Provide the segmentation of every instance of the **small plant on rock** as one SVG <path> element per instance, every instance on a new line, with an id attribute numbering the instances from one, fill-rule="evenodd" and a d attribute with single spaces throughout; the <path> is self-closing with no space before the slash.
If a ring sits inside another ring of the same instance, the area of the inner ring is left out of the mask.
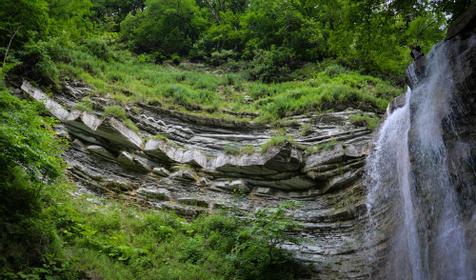
<path id="1" fill-rule="evenodd" d="M 240 154 L 245 154 L 250 155 L 254 153 L 255 151 L 255 147 L 252 145 L 245 145 L 240 148 Z"/>
<path id="2" fill-rule="evenodd" d="M 91 101 L 89 97 L 84 97 L 81 101 L 77 102 L 74 106 L 74 110 L 75 109 L 85 112 L 91 112 L 94 110 L 92 101 Z"/>
<path id="3" fill-rule="evenodd" d="M 333 149 L 337 144 L 337 140 L 333 138 L 328 141 L 311 146 L 307 148 L 306 148 L 305 152 L 308 154 L 313 154 L 322 151 L 329 151 Z"/>
<path id="4" fill-rule="evenodd" d="M 366 127 L 370 130 L 374 130 L 378 125 L 378 118 L 373 116 L 361 114 L 356 114 L 351 117 L 351 121 L 353 125 L 364 127 Z"/>
<path id="5" fill-rule="evenodd" d="M 268 141 L 261 146 L 261 151 L 262 153 L 266 153 L 269 149 L 275 146 L 283 145 L 285 143 L 294 143 L 295 141 L 293 137 L 289 135 L 275 135 L 277 136 L 272 136 Z"/>

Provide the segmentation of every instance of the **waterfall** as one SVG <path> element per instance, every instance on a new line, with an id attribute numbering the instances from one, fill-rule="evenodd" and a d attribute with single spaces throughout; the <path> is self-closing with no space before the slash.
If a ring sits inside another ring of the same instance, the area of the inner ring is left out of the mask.
<path id="1" fill-rule="evenodd" d="M 451 117 L 453 83 L 447 53 L 447 43 L 442 43 L 434 47 L 427 58 L 425 75 L 406 93 L 405 105 L 391 112 L 387 112 L 387 116 L 378 133 L 373 150 L 368 158 L 366 166 L 367 205 L 369 216 L 368 246 L 373 249 L 370 261 L 374 264 L 370 273 L 371 279 L 474 279 L 468 257 L 468 248 L 464 233 L 460 208 L 456 192 L 449 174 L 446 149 L 443 137 L 443 126 L 451 128 Z"/>

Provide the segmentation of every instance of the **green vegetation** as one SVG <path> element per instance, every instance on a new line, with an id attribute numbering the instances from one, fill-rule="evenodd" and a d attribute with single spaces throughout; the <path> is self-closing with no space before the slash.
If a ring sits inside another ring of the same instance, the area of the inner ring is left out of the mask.
<path id="1" fill-rule="evenodd" d="M 123 108 L 117 105 L 113 105 L 109 106 L 106 106 L 104 109 L 104 116 L 111 116 L 117 118 L 121 120 L 124 120 L 128 118 L 128 115 Z"/>
<path id="2" fill-rule="evenodd" d="M 60 267 L 66 264 L 56 262 L 56 259 L 61 258 L 61 240 L 58 235 L 58 229 L 62 226 L 60 220 L 56 219 L 60 215 L 59 208 L 62 200 L 59 195 L 64 189 L 64 185 L 60 179 L 62 175 L 64 164 L 59 158 L 64 144 L 55 139 L 52 126 L 54 123 L 52 119 L 37 117 L 43 110 L 38 104 L 22 101 L 8 93 L 6 89 L 0 83 L 0 163 L 2 167 L 0 173 L 0 252 L 0 278 L 5 279 L 19 271 L 32 272 L 42 269 L 47 265 L 61 273 Z"/>
<path id="3" fill-rule="evenodd" d="M 217 1 L 187 0 L 41 0 L 23 1 L 5 0 L 0 6 L 0 53 L 6 64 L 15 65 L 8 75 L 26 76 L 43 86 L 58 89 L 63 79 L 78 78 L 93 86 L 97 93 L 109 95 L 121 104 L 143 102 L 198 115 L 205 115 L 217 118 L 249 121 L 250 117 L 240 117 L 226 112 L 260 114 L 258 121 L 275 122 L 286 116 L 307 111 L 354 107 L 381 112 L 389 100 L 399 92 L 404 70 L 409 61 L 408 46 L 418 43 L 425 51 L 444 35 L 448 15 L 452 15 L 451 21 L 469 6 L 471 1 L 376 1 L 364 0 L 357 3 L 345 0 L 332 1 L 234 0 Z M 192 68 L 171 66 L 182 61 L 200 62 L 220 67 L 216 70 L 207 66 L 197 71 Z M 384 81 L 376 77 L 384 78 L 392 82 Z"/>
<path id="4" fill-rule="evenodd" d="M 300 130 L 300 135 L 303 136 L 307 136 L 312 133 L 312 125 L 310 123 L 306 123 L 301 126 L 299 132 Z"/>
<path id="5" fill-rule="evenodd" d="M 169 142 L 169 139 L 165 133 L 160 133 L 158 134 L 157 134 L 151 137 L 151 139 L 153 139 L 165 142 Z"/>
<path id="6" fill-rule="evenodd" d="M 293 279 L 296 268 L 285 252 L 276 248 L 277 243 L 289 238 L 284 233 L 289 230 L 295 229 L 296 225 L 285 216 L 285 210 L 290 206 L 284 205 L 274 210 L 265 209 L 243 220 L 227 215 L 212 215 L 199 217 L 190 222 L 171 213 L 140 209 L 135 206 L 109 202 L 91 203 L 84 199 L 76 201 L 78 212 L 76 228 L 79 233 L 71 237 L 67 251 L 71 258 L 76 261 L 72 263 L 74 270 L 103 279 L 238 279 Z"/>
<path id="7" fill-rule="evenodd" d="M 58 158 L 64 145 L 54 137 L 51 118 L 37 116 L 42 110 L 38 104 L 19 100 L 2 88 L 0 98 L 1 117 L 0 126 L 0 162 L 3 168 L 0 174 L 0 248 L 2 252 L 0 259 L 0 278 L 5 279 L 174 279 L 294 279 L 297 267 L 288 254 L 276 246 L 285 240 L 296 242 L 285 233 L 296 228 L 296 224 L 284 215 L 290 205 L 284 205 L 275 209 L 263 209 L 252 215 L 247 216 L 223 214 L 204 216 L 188 221 L 168 212 L 143 209 L 134 206 L 91 197 L 70 199 L 68 185 L 62 181 L 64 163 Z M 120 111 L 109 108 L 108 112 Z"/>
<path id="8" fill-rule="evenodd" d="M 283 208 L 260 212 L 242 219 L 226 215 L 214 215 L 186 221 L 172 214 L 136 208 L 103 201 L 97 204 L 82 200 L 70 201 L 68 184 L 63 176 L 65 164 L 59 159 L 65 144 L 54 136 L 53 122 L 39 105 L 19 100 L 8 92 L 4 84 L 4 74 L 11 83 L 25 77 L 51 93 L 60 92 L 63 81 L 78 79 L 92 86 L 94 94 L 110 97 L 116 104 L 104 108 L 104 115 L 119 118 L 131 129 L 138 131 L 123 106 L 143 103 L 193 115 L 212 117 L 218 120 L 253 121 L 280 123 L 285 117 L 310 111 L 338 110 L 350 107 L 382 113 L 389 100 L 400 93 L 404 68 L 409 61 L 408 46 L 418 43 L 425 52 L 444 35 L 447 24 L 468 8 L 472 0 L 411 1 L 364 0 L 360 1 L 226 0 L 1 0 L 0 8 L 0 279 L 161 279 L 292 279 L 296 273 L 287 255 L 276 247 L 294 226 L 285 217 Z M 288 136 L 278 134 L 260 148 L 263 153 L 272 147 L 294 141 Z M 376 120 L 367 116 L 353 116 L 352 123 L 374 129 Z M 224 147 L 229 154 L 252 154 L 254 146 Z M 87 96 L 74 106 L 81 111 L 93 111 L 92 96 Z M 309 151 L 329 149 L 336 144 L 330 141 Z M 301 133 L 306 136 L 310 129 L 303 127 Z"/>
<path id="9" fill-rule="evenodd" d="M 352 124 L 356 125 L 357 126 L 362 126 L 366 127 L 371 130 L 373 130 L 377 128 L 379 122 L 379 118 L 378 117 L 360 114 L 357 114 L 351 117 Z"/>
<path id="10" fill-rule="evenodd" d="M 140 131 L 139 130 L 135 123 L 130 120 L 126 111 L 121 107 L 117 105 L 109 105 L 111 106 L 106 106 L 104 109 L 104 116 L 111 116 L 123 121 L 126 126 L 130 129 L 136 132 Z"/>
<path id="11" fill-rule="evenodd" d="M 262 144 L 261 149 L 261 153 L 266 153 L 269 149 L 273 147 L 282 145 L 286 143 L 294 143 L 295 141 L 293 137 L 289 135 L 274 135 L 276 136 L 272 136 L 266 143 Z"/>
<path id="12" fill-rule="evenodd" d="M 224 150 L 225 154 L 233 155 L 237 156 L 238 155 L 250 155 L 254 153 L 255 152 L 255 148 L 253 145 L 249 145 L 237 146 L 230 144 L 228 144 L 224 146 Z"/>
<path id="13" fill-rule="evenodd" d="M 354 107 L 379 112 L 383 111 L 390 100 L 401 92 L 400 88 L 394 86 L 378 78 L 364 75 L 344 68 L 340 73 L 334 73 L 331 69 L 337 64 L 326 64 L 321 72 L 315 72 L 306 79 L 272 84 L 250 81 L 246 81 L 240 73 L 223 75 L 182 69 L 175 67 L 139 62 L 127 52 L 120 58 L 124 61 L 111 62 L 100 60 L 92 55 L 71 50 L 69 63 L 58 62 L 57 67 L 62 75 L 70 74 L 91 84 L 99 94 L 109 94 L 121 104 L 133 104 L 142 102 L 192 114 L 203 114 L 218 118 L 235 119 L 239 116 L 226 114 L 226 111 L 259 113 L 258 121 L 275 121 L 287 116 L 313 110 L 324 110 L 332 108 Z M 249 100 L 244 102 L 245 95 L 249 95 Z"/>
<path id="14" fill-rule="evenodd" d="M 230 155 L 239 155 L 240 153 L 240 147 L 230 144 L 226 144 L 223 149 L 224 153 Z"/>
<path id="15" fill-rule="evenodd" d="M 252 145 L 245 145 L 240 147 L 240 154 L 244 154 L 249 155 L 253 154 L 255 151 L 255 147 Z"/>
<path id="16" fill-rule="evenodd" d="M 337 144 L 336 138 L 335 140 L 334 138 L 327 141 L 314 145 L 307 147 L 305 151 L 308 154 L 312 154 L 317 153 L 321 151 L 329 151 L 333 149 Z"/>
<path id="17" fill-rule="evenodd" d="M 91 101 L 89 97 L 85 97 L 80 101 L 75 104 L 74 108 L 81 111 L 86 112 L 91 112 L 94 110 L 92 101 Z"/>

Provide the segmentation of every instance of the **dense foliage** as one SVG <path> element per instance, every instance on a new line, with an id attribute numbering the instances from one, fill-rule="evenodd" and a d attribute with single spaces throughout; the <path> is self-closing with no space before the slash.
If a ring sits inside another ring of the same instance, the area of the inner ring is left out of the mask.
<path id="1" fill-rule="evenodd" d="M 276 240 L 280 242 L 288 238 L 284 233 L 295 226 L 284 215 L 285 205 L 272 211 L 262 210 L 240 221 L 236 216 L 222 215 L 202 216 L 190 222 L 171 213 L 141 210 L 132 205 L 124 205 L 102 201 L 98 204 L 77 200 L 81 206 L 80 235 L 74 238 L 68 250 L 72 258 L 79 260 L 73 263 L 75 270 L 86 272 L 89 277 L 114 280 L 119 279 L 239 279 L 294 279 L 300 267 L 293 262 L 284 251 L 276 248 Z M 85 203 L 88 207 L 84 208 Z"/>
<path id="2" fill-rule="evenodd" d="M 357 1 L 343 0 L 332 1 L 322 0 L 125 0 L 3 0 L 0 7 L 0 48 L 14 50 L 20 58 L 23 45 L 34 44 L 53 37 L 60 37 L 62 42 L 72 41 L 87 45 L 91 48 L 97 48 L 99 42 L 89 42 L 96 34 L 108 34 L 124 43 L 137 53 L 148 53 L 157 62 L 172 58 L 178 61 L 180 57 L 206 61 L 210 63 L 222 63 L 232 60 L 252 60 L 256 62 L 250 69 L 251 78 L 269 81 L 288 78 L 288 72 L 306 62 L 317 62 L 327 59 L 336 59 L 344 66 L 385 77 L 398 77 L 409 60 L 409 47 L 418 44 L 425 50 L 443 37 L 448 18 L 453 19 L 471 4 L 470 0 L 454 1 L 450 0 L 428 1 L 397 0 L 391 1 L 361 0 Z M 29 63 L 43 63 L 29 59 Z"/>
<path id="3" fill-rule="evenodd" d="M 58 192 L 62 185 L 56 180 L 62 175 L 63 164 L 59 157 L 62 144 L 53 137 L 52 122 L 50 118 L 37 116 L 43 110 L 36 104 L 29 102 L 22 101 L 8 93 L 2 84 L 0 91 L 0 164 L 1 168 L 0 173 L 0 252 L 0 274 L 12 271 L 20 271 L 40 266 L 44 263 L 59 256 L 60 250 L 60 240 L 57 234 L 57 225 L 53 214 L 57 201 L 52 197 L 52 193 Z"/>

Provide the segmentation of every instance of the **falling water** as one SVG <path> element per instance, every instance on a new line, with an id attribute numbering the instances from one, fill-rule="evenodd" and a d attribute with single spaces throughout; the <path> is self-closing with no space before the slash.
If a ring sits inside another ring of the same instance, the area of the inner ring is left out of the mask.
<path id="1" fill-rule="evenodd" d="M 381 127 L 373 151 L 368 159 L 366 167 L 368 192 L 367 201 L 370 228 L 367 238 L 370 247 L 374 248 L 371 261 L 375 264 L 370 276 L 375 279 L 474 279 L 467 255 L 467 247 L 457 197 L 449 175 L 445 145 L 443 139 L 443 125 L 451 127 L 451 95 L 453 88 L 446 44 L 442 43 L 434 48 L 428 57 L 425 75 L 412 90 L 408 89 L 404 106 L 390 112 Z"/>

